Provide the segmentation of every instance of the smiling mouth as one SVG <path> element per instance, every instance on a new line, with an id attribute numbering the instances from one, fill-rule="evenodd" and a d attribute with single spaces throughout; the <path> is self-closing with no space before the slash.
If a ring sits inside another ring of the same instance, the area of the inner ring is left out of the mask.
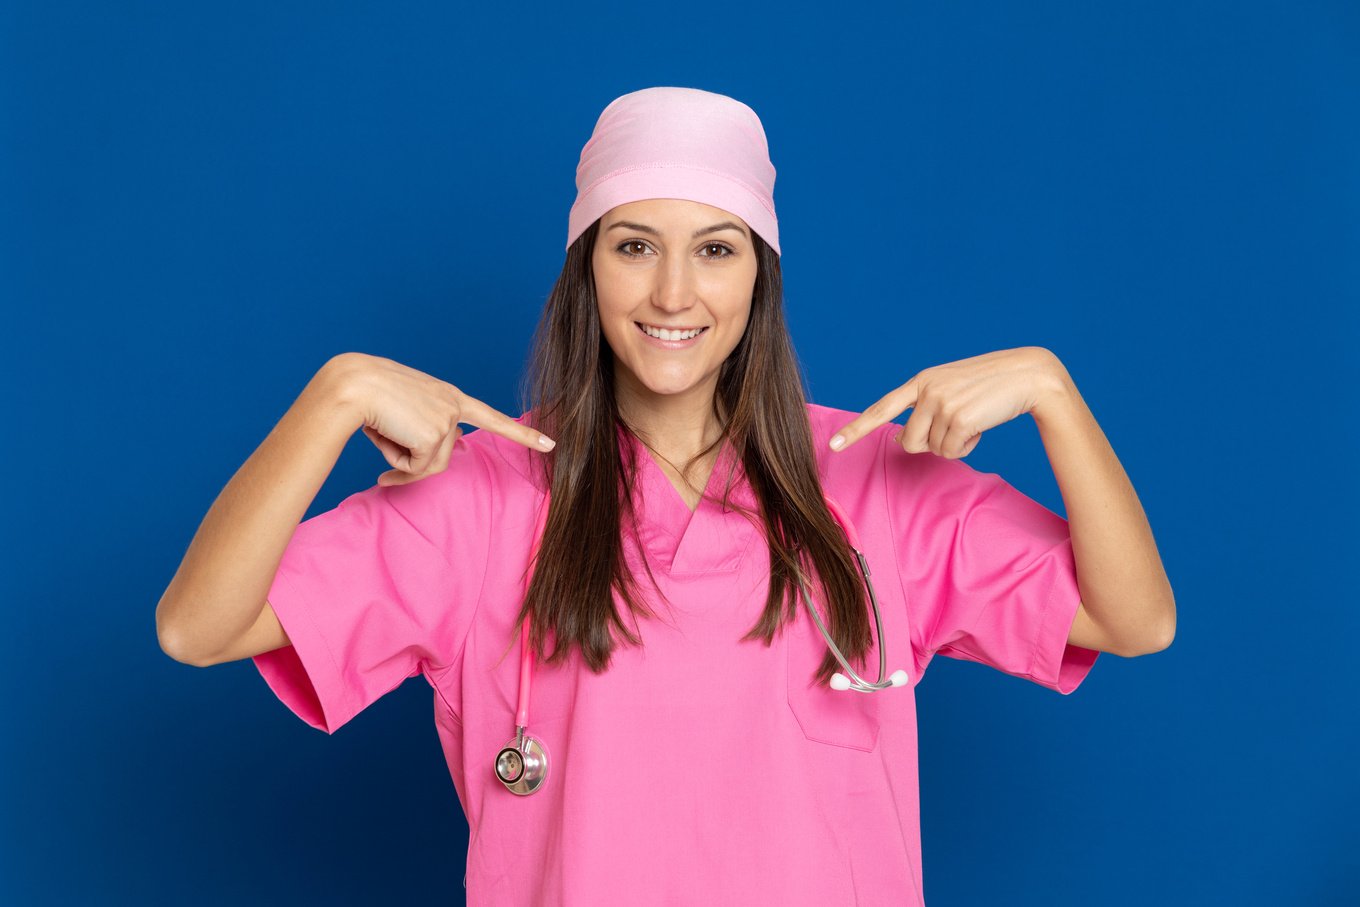
<path id="1" fill-rule="evenodd" d="M 641 332 L 653 339 L 661 340 L 667 342 L 681 342 L 694 339 L 706 332 L 709 326 L 704 326 L 700 328 L 674 329 L 659 328 L 639 322 L 634 322 Z"/>

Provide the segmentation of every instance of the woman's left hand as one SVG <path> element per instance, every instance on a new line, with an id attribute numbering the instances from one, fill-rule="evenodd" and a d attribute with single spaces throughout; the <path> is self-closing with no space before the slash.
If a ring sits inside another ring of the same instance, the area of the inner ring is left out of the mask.
<path id="1" fill-rule="evenodd" d="M 1030 346 L 993 352 L 927 368 L 870 406 L 836 435 L 846 441 L 838 448 L 832 438 L 832 450 L 845 450 L 857 440 L 911 408 L 915 410 L 895 439 L 903 449 L 914 454 L 927 451 L 949 458 L 962 458 L 973 451 L 985 431 L 1034 410 L 1051 394 L 1059 392 L 1070 376 L 1058 358 L 1046 348 Z"/>

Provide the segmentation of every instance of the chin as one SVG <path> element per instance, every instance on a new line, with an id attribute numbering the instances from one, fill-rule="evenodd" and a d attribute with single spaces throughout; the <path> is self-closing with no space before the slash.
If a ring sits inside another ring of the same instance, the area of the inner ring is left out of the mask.
<path id="1" fill-rule="evenodd" d="M 630 381 L 638 391 L 658 396 L 675 396 L 687 393 L 704 384 L 709 375 L 699 368 L 667 369 L 650 360 L 650 349 L 631 362 L 616 358 L 616 367 L 620 366 L 630 377 Z"/>
<path id="2" fill-rule="evenodd" d="M 702 384 L 702 379 L 698 377 L 670 378 L 658 376 L 649 377 L 641 376 L 634 372 L 634 378 L 637 385 L 644 391 L 660 396 L 671 396 L 685 393 Z"/>
<path id="3" fill-rule="evenodd" d="M 658 396 L 674 396 L 683 394 L 692 390 L 698 385 L 698 382 L 692 382 L 681 385 L 670 384 L 658 385 L 643 382 L 643 387 L 649 392 Z"/>

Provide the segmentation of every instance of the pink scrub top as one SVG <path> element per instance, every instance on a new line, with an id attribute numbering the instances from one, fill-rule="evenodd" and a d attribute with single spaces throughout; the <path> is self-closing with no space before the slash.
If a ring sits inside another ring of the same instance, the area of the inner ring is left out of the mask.
<path id="1" fill-rule="evenodd" d="M 433 688 L 434 722 L 470 831 L 464 882 L 468 904 L 923 904 L 915 688 L 934 654 L 981 663 L 1068 695 L 1083 681 L 1100 653 L 1066 643 L 1079 601 L 1068 522 L 992 474 L 930 453 L 908 454 L 890 440 L 900 426 L 888 423 L 843 452 L 828 450 L 829 437 L 858 414 L 809 403 L 807 408 L 822 487 L 843 506 L 857 528 L 883 613 L 890 671 L 905 668 L 911 684 L 868 694 L 809 685 L 827 647 L 800 600 L 798 621 L 771 644 L 740 640 L 762 613 L 770 572 L 764 536 L 742 516 L 706 499 L 692 512 L 650 454 L 637 442 L 640 537 L 670 608 L 639 578 L 659 618 L 634 622 L 643 647 L 617 646 L 607 672 L 591 674 L 575 651 L 563 666 L 536 665 L 528 728 L 549 750 L 550 769 L 544 786 L 528 797 L 510 793 L 493 774 L 494 755 L 513 738 L 520 662 L 516 614 L 542 490 L 531 462 L 538 453 L 483 429 L 458 439 L 446 470 L 410 485 L 368 488 L 298 525 L 267 596 L 292 644 L 252 659 L 272 691 L 306 723 L 330 734 L 408 678 L 421 673 Z M 707 490 L 717 494 L 733 456 L 724 445 Z M 738 467 L 735 499 L 751 507 L 756 502 Z M 877 679 L 876 649 L 860 674 Z M 625 531 L 628 563 L 637 565 L 635 545 Z"/>

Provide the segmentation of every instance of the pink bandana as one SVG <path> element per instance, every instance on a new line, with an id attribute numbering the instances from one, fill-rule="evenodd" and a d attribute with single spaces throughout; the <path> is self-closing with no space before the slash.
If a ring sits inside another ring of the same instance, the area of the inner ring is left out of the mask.
<path id="1" fill-rule="evenodd" d="M 679 198 L 715 206 L 738 216 L 776 252 L 780 252 L 773 194 L 776 170 L 769 159 L 767 142 L 761 122 L 750 106 L 727 96 L 693 88 L 655 87 L 629 93 L 613 100 L 599 116 L 591 137 L 582 149 L 576 172 L 577 197 L 569 213 L 567 248 L 601 215 L 621 204 L 651 198 Z"/>

